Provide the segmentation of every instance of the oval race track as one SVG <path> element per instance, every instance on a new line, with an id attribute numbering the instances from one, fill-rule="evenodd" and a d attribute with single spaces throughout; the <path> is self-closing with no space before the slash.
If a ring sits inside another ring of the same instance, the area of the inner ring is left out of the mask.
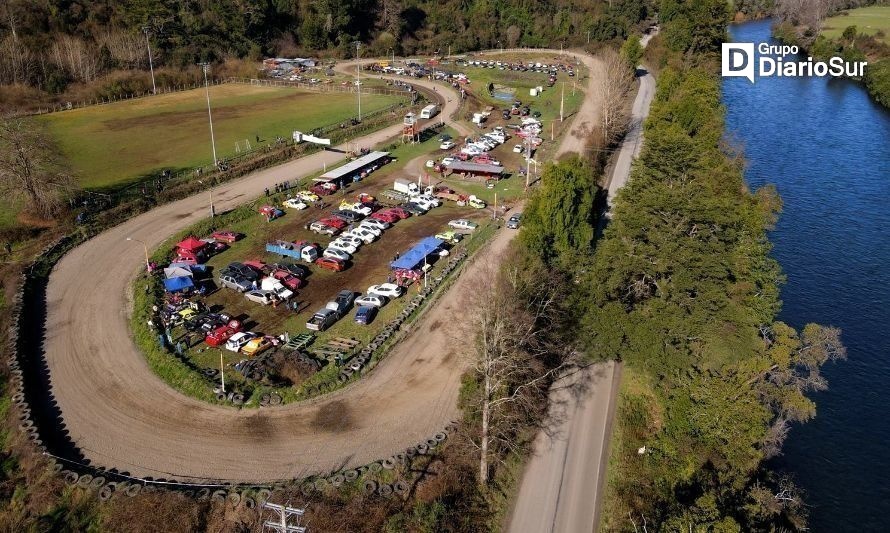
<path id="1" fill-rule="evenodd" d="M 160 246 L 166 238 L 207 216 L 207 194 L 201 194 L 153 209 L 103 233 L 69 252 L 54 268 L 47 289 L 46 335 L 43 346 L 52 390 L 70 439 L 93 465 L 119 469 L 141 477 L 260 482 L 297 478 L 363 464 L 395 454 L 433 435 L 458 416 L 456 400 L 464 364 L 458 352 L 451 350 L 462 308 L 461 298 L 474 264 L 418 325 L 419 335 L 410 335 L 369 375 L 341 391 L 315 400 L 271 409 L 235 409 L 205 404 L 176 392 L 153 374 L 131 338 L 128 322 L 132 304 L 128 298 L 129 286 L 144 264 L 142 248 L 125 238 L 144 240 L 151 249 Z M 341 158 L 332 152 L 321 152 L 214 188 L 214 199 L 218 210 L 227 210 L 257 196 L 277 182 L 301 177 Z M 449 119 L 457 109 L 458 97 L 442 85 L 412 78 L 411 83 L 450 94 L 442 114 Z M 500 232 L 483 252 L 487 262 L 503 253 L 513 233 Z M 356 140 L 360 146 L 371 146 L 399 133 L 400 124 Z M 580 117 L 585 121 L 595 121 L 598 108 L 593 97 L 593 75 Z M 433 320 L 451 327 L 425 328 Z M 592 58 L 584 58 L 593 69 L 596 63 Z M 579 143 L 568 134 L 564 142 Z M 463 132 L 466 127 L 448 123 Z"/>

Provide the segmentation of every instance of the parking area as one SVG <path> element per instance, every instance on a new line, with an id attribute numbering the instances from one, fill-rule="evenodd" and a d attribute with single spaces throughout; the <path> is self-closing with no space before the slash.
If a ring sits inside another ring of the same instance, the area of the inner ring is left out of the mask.
<path id="1" fill-rule="evenodd" d="M 337 379 L 337 368 L 380 333 L 387 323 L 405 310 L 413 296 L 421 291 L 426 280 L 440 278 L 450 257 L 463 253 L 474 233 L 471 229 L 448 227 L 451 220 L 487 221 L 491 211 L 469 206 L 450 197 L 437 199 L 439 206 L 428 205 L 426 211 L 394 190 L 397 181 L 404 181 L 404 163 L 367 172 L 361 181 L 341 180 L 337 192 L 315 198 L 301 186 L 262 197 L 250 214 L 216 228 L 218 240 L 211 235 L 194 235 L 195 239 L 184 239 L 179 246 L 200 248 L 203 241 L 227 241 L 223 244 L 208 243 L 209 257 L 190 258 L 188 250 L 177 249 L 174 255 L 185 261 L 197 259 L 210 282 L 194 281 L 195 285 L 209 287 L 205 294 L 196 294 L 164 309 L 189 309 L 189 302 L 198 303 L 188 320 L 203 320 L 205 316 L 223 315 L 222 319 L 202 330 L 191 323 L 174 326 L 169 344 L 194 368 L 219 381 L 215 370 L 224 365 L 228 386 L 244 392 L 273 389 L 287 401 L 295 392 Z M 347 305 L 333 324 L 321 331 L 308 331 L 306 322 L 346 290 L 355 298 L 365 295 L 371 286 L 390 282 L 404 287 L 401 297 L 392 297 L 372 313 L 369 325 L 356 322 L 357 305 Z M 311 247 L 323 262 L 336 241 L 349 256 L 341 272 L 323 268 L 301 256 L 303 247 Z M 406 267 L 404 255 L 425 240 L 434 242 L 421 260 Z M 256 333 L 256 340 L 239 351 L 227 350 L 227 342 L 242 332 Z M 362 217 L 393 221 L 376 225 L 379 236 L 358 231 Z M 365 235 L 366 239 L 356 250 L 343 243 L 342 234 L 349 232 Z M 341 226 L 328 235 L 317 232 L 325 225 L 320 222 L 343 217 Z M 396 206 L 403 206 L 416 213 L 400 220 L 385 214 L 395 211 L 406 217 Z M 267 250 L 267 245 L 284 246 L 289 258 Z M 205 334 L 221 328 L 219 342 L 207 342 Z M 352 209 L 374 214 L 352 218 L 346 212 Z M 292 349 L 311 334 L 315 337 L 300 350 Z M 232 329 L 217 327 L 226 320 L 238 320 Z M 170 305 L 181 298 L 167 294 Z M 248 271 L 253 271 L 253 280 L 241 277 Z M 399 259 L 401 269 L 394 269 L 390 264 Z"/>

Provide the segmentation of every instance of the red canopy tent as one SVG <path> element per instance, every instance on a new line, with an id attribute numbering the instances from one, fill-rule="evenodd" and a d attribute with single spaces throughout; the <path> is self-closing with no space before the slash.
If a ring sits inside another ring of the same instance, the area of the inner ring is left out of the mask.
<path id="1" fill-rule="evenodd" d="M 177 244 L 175 249 L 182 251 L 197 253 L 204 249 L 209 243 L 202 241 L 197 238 L 193 236 L 190 236 L 185 239 Z"/>

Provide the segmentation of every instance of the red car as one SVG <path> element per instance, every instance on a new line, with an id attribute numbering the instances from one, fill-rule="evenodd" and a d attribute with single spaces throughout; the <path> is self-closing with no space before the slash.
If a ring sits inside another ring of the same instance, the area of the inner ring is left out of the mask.
<path id="1" fill-rule="evenodd" d="M 346 269 L 346 262 L 338 259 L 326 257 L 322 257 L 317 259 L 315 263 L 317 266 L 336 272 L 340 272 Z"/>
<path id="2" fill-rule="evenodd" d="M 401 219 L 400 217 L 389 210 L 385 210 L 383 211 L 379 211 L 371 215 L 370 218 L 384 222 L 392 224 Z"/>
<path id="3" fill-rule="evenodd" d="M 341 230 L 347 226 L 347 222 L 340 218 L 331 216 L 317 221 L 330 227 L 337 228 L 335 229 Z"/>
<path id="4" fill-rule="evenodd" d="M 340 188 L 336 184 L 330 183 L 323 183 L 314 186 L 310 189 L 312 192 L 320 196 L 326 196 L 332 194 Z"/>
<path id="5" fill-rule="evenodd" d="M 392 207 L 387 210 L 401 219 L 405 219 L 411 216 L 411 213 L 402 208 L 398 207 Z"/>
<path id="6" fill-rule="evenodd" d="M 266 269 L 267 265 L 263 262 L 258 260 L 249 260 L 241 262 L 242 264 L 249 267 L 253 269 L 259 273 L 264 273 Z"/>
<path id="7" fill-rule="evenodd" d="M 231 336 L 242 331 L 242 324 L 237 320 L 231 320 L 226 324 L 219 327 L 207 334 L 204 341 L 209 345 L 213 347 L 224 345 Z"/>
<path id="8" fill-rule="evenodd" d="M 217 231 L 212 234 L 212 238 L 218 241 L 229 243 L 235 242 L 243 238 L 243 234 L 231 231 Z"/>
<path id="9" fill-rule="evenodd" d="M 280 281 L 289 289 L 294 290 L 301 288 L 304 284 L 303 280 L 293 275 L 285 269 L 277 269 L 272 272 L 272 277 Z"/>

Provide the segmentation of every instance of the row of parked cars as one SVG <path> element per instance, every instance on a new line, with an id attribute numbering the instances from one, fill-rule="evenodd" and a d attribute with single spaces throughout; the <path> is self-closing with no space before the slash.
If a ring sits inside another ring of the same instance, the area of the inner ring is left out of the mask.
<path id="1" fill-rule="evenodd" d="M 405 293 L 405 287 L 392 283 L 384 283 L 370 286 L 365 294 L 356 298 L 356 293 L 349 289 L 340 291 L 334 299 L 327 303 L 325 307 L 315 312 L 306 324 L 307 329 L 314 331 L 324 331 L 346 315 L 354 306 L 358 306 L 354 316 L 355 323 L 367 325 L 373 322 L 380 308 L 384 306 L 392 299 L 402 297 Z"/>

